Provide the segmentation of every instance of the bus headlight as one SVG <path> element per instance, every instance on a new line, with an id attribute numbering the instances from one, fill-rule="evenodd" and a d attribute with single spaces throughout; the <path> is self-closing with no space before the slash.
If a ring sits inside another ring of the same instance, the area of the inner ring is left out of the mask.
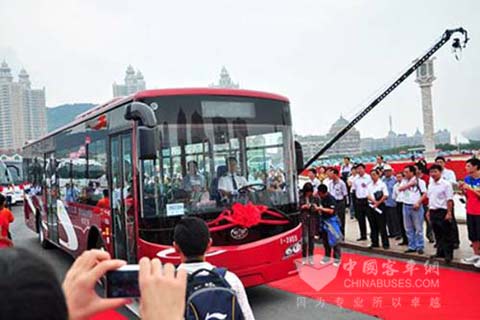
<path id="1" fill-rule="evenodd" d="M 284 259 L 288 258 L 300 252 L 302 248 L 302 241 L 300 240 L 295 243 L 287 248 L 284 253 Z"/>

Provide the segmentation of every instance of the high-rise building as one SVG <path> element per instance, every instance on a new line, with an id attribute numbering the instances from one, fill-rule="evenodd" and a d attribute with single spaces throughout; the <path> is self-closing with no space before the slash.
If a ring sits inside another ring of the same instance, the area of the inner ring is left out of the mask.
<path id="1" fill-rule="evenodd" d="M 211 86 L 209 87 L 216 88 L 239 89 L 239 84 L 233 82 L 225 66 L 223 66 L 220 73 L 220 76 L 218 84 L 213 83 L 209 85 Z"/>
<path id="2" fill-rule="evenodd" d="M 133 67 L 130 64 L 127 68 L 124 80 L 124 84 L 117 84 L 115 81 L 113 84 L 113 96 L 115 97 L 122 96 L 126 96 L 134 93 L 138 91 L 146 90 L 146 83 L 144 79 L 143 75 L 139 70 L 135 71 Z"/>
<path id="3" fill-rule="evenodd" d="M 14 81 L 11 70 L 4 60 L 0 67 L 0 149 L 4 151 L 17 151 L 23 146 L 25 142 L 43 136 L 47 131 L 45 89 L 32 89 L 29 76 L 25 69 L 21 70 L 18 77 L 18 82 Z"/>

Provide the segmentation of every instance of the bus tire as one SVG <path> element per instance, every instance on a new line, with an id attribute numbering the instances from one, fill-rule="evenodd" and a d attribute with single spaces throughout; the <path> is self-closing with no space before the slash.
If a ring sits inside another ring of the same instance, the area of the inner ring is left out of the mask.
<path id="1" fill-rule="evenodd" d="M 43 230 L 41 224 L 41 219 L 40 214 L 37 213 L 36 222 L 36 226 L 38 235 L 38 239 L 41 246 L 45 249 L 49 249 L 53 247 L 51 243 L 45 238 Z"/>

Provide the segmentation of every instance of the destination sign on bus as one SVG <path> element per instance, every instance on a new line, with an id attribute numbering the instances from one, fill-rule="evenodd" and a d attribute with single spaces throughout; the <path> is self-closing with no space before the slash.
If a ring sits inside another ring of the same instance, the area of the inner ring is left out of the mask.
<path id="1" fill-rule="evenodd" d="M 225 101 L 201 101 L 202 111 L 203 117 L 211 118 L 215 117 L 234 118 L 255 118 L 255 104 L 252 102 Z"/>

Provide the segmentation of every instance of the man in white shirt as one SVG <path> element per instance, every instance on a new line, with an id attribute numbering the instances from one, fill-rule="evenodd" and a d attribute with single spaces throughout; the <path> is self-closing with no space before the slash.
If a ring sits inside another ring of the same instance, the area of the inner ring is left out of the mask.
<path id="1" fill-rule="evenodd" d="M 357 171 L 356 166 L 353 166 L 349 176 L 347 180 L 347 186 L 349 191 L 350 201 L 349 208 L 350 214 L 350 218 L 352 221 L 355 217 L 355 211 L 356 203 L 355 190 L 353 185 L 353 181 L 356 179 L 357 175 Z"/>
<path id="2" fill-rule="evenodd" d="M 426 185 L 424 181 L 416 177 L 416 167 L 411 165 L 404 168 L 404 173 L 405 179 L 406 179 L 398 189 L 399 191 L 403 192 L 403 218 L 408 240 L 408 249 L 404 252 L 409 253 L 416 252 L 419 254 L 424 254 L 424 234 L 423 230 L 424 212 L 422 204 L 422 196 L 426 191 Z"/>
<path id="3" fill-rule="evenodd" d="M 350 157 L 344 157 L 343 162 L 343 163 L 340 168 L 340 173 L 342 180 L 346 183 L 353 167 Z"/>
<path id="4" fill-rule="evenodd" d="M 238 164 L 236 158 L 230 156 L 227 160 L 228 171 L 226 175 L 219 178 L 218 185 L 218 189 L 222 195 L 222 196 L 230 199 L 234 196 L 238 196 L 238 190 L 247 185 L 248 185 L 246 178 L 237 174 Z"/>
<path id="5" fill-rule="evenodd" d="M 356 166 L 358 175 L 357 177 L 353 182 L 353 189 L 355 189 L 356 204 L 355 213 L 359 226 L 360 234 L 360 238 L 357 239 L 357 241 L 362 241 L 367 240 L 366 218 L 368 207 L 368 186 L 372 181 L 370 176 L 365 172 L 365 168 L 364 164 L 359 164 Z"/>
<path id="6" fill-rule="evenodd" d="M 376 159 L 376 163 L 373 169 L 380 169 L 383 173 L 384 167 L 386 164 L 382 155 L 377 155 Z"/>
<path id="7" fill-rule="evenodd" d="M 314 194 L 316 194 L 319 185 L 322 184 L 318 178 L 317 177 L 317 172 L 315 168 L 310 168 L 308 171 L 308 183 L 309 181 L 312 185 L 314 189 Z"/>
<path id="8" fill-rule="evenodd" d="M 454 187 L 458 185 L 458 184 L 455 173 L 454 171 L 445 167 L 446 163 L 446 159 L 442 156 L 438 156 L 435 160 L 435 163 L 441 166 L 443 170 L 442 173 L 442 178 L 451 183 L 453 188 Z M 452 212 L 452 221 L 451 226 L 453 230 L 454 244 L 454 249 L 458 249 L 460 244 L 458 226 L 455 216 L 455 211 L 453 207 Z M 430 181 L 431 183 L 431 178 Z"/>
<path id="9" fill-rule="evenodd" d="M 346 201 L 348 194 L 347 187 L 344 181 L 339 177 L 339 172 L 336 168 L 332 168 L 328 170 L 331 171 L 332 177 L 327 187 L 330 194 L 336 199 L 335 213 L 339 218 L 341 222 L 341 228 L 342 234 L 345 234 L 345 223 Z"/>
<path id="10" fill-rule="evenodd" d="M 385 201 L 389 195 L 388 189 L 385 183 L 380 179 L 380 169 L 372 169 L 370 173 L 372 180 L 368 187 L 369 210 L 367 212 L 367 217 L 369 222 L 371 233 L 370 232 L 371 242 L 370 248 L 379 248 L 379 234 L 381 237 L 382 245 L 385 250 L 389 249 L 389 241 L 386 228 L 386 212 Z"/>
<path id="11" fill-rule="evenodd" d="M 175 227 L 174 232 L 174 241 L 173 245 L 176 252 L 180 255 L 182 263 L 177 268 L 185 270 L 190 274 L 201 269 L 213 270 L 216 267 L 205 261 L 205 254 L 211 246 L 212 242 L 208 228 L 205 222 L 201 219 L 194 217 L 188 217 L 180 220 Z M 237 299 L 245 320 L 253 320 L 254 316 L 251 308 L 249 304 L 245 289 L 240 279 L 234 273 L 227 271 L 224 278 L 231 288 L 236 294 Z"/>
<path id="12" fill-rule="evenodd" d="M 454 238 L 453 229 L 451 225 L 453 216 L 453 191 L 452 184 L 448 181 L 441 177 L 443 168 L 439 164 L 435 164 L 430 167 L 429 171 L 431 179 L 428 189 L 428 192 L 421 197 L 426 198 L 428 194 L 429 203 L 429 208 L 426 214 L 426 216 L 432 226 L 436 240 L 437 248 L 437 253 L 431 258 L 445 258 L 446 263 L 450 263 L 453 257 L 453 250 Z"/>
<path id="13" fill-rule="evenodd" d="M 442 178 L 451 183 L 452 185 L 452 187 L 457 185 L 458 184 L 457 181 L 456 176 L 454 171 L 445 167 L 446 163 L 446 159 L 442 156 L 439 156 L 435 158 L 435 164 L 437 164 L 441 166 L 442 168 Z"/>
<path id="14" fill-rule="evenodd" d="M 403 196 L 404 192 L 399 190 L 400 186 L 406 182 L 403 175 L 403 172 L 398 172 L 396 175 L 396 179 L 397 181 L 393 189 L 393 198 L 396 203 L 396 210 L 397 220 L 399 223 L 400 229 L 400 233 L 402 241 L 397 245 L 408 245 L 408 239 L 406 235 L 406 231 L 404 226 L 403 213 Z M 399 238 L 395 240 L 400 240 Z"/>

